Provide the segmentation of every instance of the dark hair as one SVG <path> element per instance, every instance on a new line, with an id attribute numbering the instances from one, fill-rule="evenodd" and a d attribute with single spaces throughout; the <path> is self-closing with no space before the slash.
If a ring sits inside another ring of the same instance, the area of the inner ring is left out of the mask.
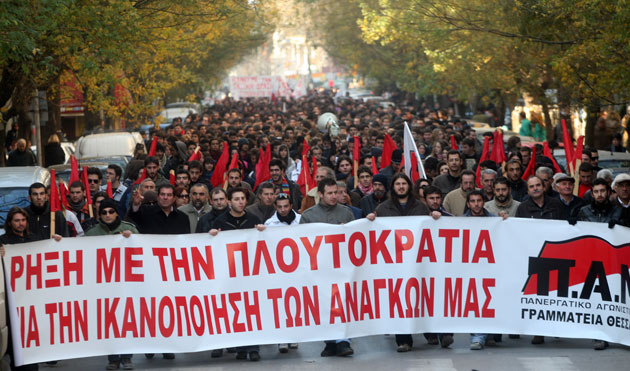
<path id="1" fill-rule="evenodd" d="M 357 171 L 357 176 L 359 176 L 363 173 L 367 173 L 371 176 L 373 176 L 372 170 L 369 167 L 365 166 L 360 166 Z M 354 185 L 357 186 L 359 185 Z"/>
<path id="2" fill-rule="evenodd" d="M 400 179 L 404 179 L 407 183 L 409 188 L 409 192 L 413 192 L 413 184 L 411 180 L 406 174 L 402 173 L 396 173 L 392 178 L 390 184 L 390 189 L 391 199 L 393 200 L 397 200 L 397 196 L 394 189 L 394 184 L 396 180 Z"/>
<path id="3" fill-rule="evenodd" d="M 461 173 L 461 177 L 465 176 L 463 175 L 468 175 L 468 176 L 472 175 L 474 180 L 476 177 L 476 176 L 475 172 L 474 172 L 470 170 L 463 170 Z"/>
<path id="4" fill-rule="evenodd" d="M 233 168 L 227 171 L 228 177 L 230 173 L 237 172 L 242 179 L 242 173 L 240 169 L 238 168 Z"/>
<path id="5" fill-rule="evenodd" d="M 231 201 L 235 193 L 241 192 L 245 195 L 246 201 L 249 201 L 249 193 L 245 188 L 241 187 L 232 187 L 234 188 L 230 188 L 227 192 L 227 199 Z"/>
<path id="6" fill-rule="evenodd" d="M 442 192 L 438 187 L 434 186 L 429 186 L 424 188 L 424 194 L 426 199 L 426 196 L 432 194 L 436 194 L 440 195 L 441 198 L 442 196 Z"/>
<path id="7" fill-rule="evenodd" d="M 92 197 L 92 200 L 96 201 L 95 200 L 100 197 L 104 197 L 106 199 L 110 198 L 106 191 L 98 191 L 97 193 L 96 191 Z"/>
<path id="8" fill-rule="evenodd" d="M 529 147 L 525 146 L 521 146 L 519 150 L 519 152 L 527 152 L 531 154 L 532 153 L 532 149 Z"/>
<path id="9" fill-rule="evenodd" d="M 32 193 L 32 190 L 42 188 L 46 189 L 45 185 L 39 182 L 38 182 L 31 184 L 31 187 L 30 185 L 28 191 L 29 197 Z"/>
<path id="10" fill-rule="evenodd" d="M 292 205 L 292 201 L 290 196 L 285 193 L 281 193 L 276 197 L 275 202 L 276 203 L 280 200 L 288 200 L 290 205 Z"/>
<path id="11" fill-rule="evenodd" d="M 275 190 L 275 188 L 274 184 L 269 181 L 267 181 L 260 184 L 257 189 L 257 193 L 258 195 L 262 194 L 262 190 L 264 189 L 268 189 L 270 188 Z"/>
<path id="12" fill-rule="evenodd" d="M 149 156 L 144 159 L 144 167 L 148 166 L 148 165 L 153 163 L 159 167 L 160 166 L 159 159 L 155 156 Z"/>
<path id="13" fill-rule="evenodd" d="M 462 145 L 466 145 L 470 147 L 475 147 L 475 140 L 469 137 L 466 137 L 461 143 Z"/>
<path id="14" fill-rule="evenodd" d="M 344 161 L 348 161 L 352 167 L 353 163 L 353 161 L 351 160 L 349 156 L 342 155 L 341 157 L 340 155 L 335 166 L 335 173 L 339 173 L 339 167 L 341 162 Z"/>
<path id="15" fill-rule="evenodd" d="M 479 166 L 484 167 L 488 169 L 493 169 L 491 170 L 497 171 L 498 169 L 496 162 L 491 160 L 485 160 L 479 164 Z"/>
<path id="16" fill-rule="evenodd" d="M 469 202 L 471 197 L 475 195 L 477 195 L 481 197 L 483 201 L 483 198 L 484 196 L 481 190 L 474 190 L 467 194 L 466 199 L 466 203 L 468 203 Z"/>
<path id="17" fill-rule="evenodd" d="M 213 188 L 211 192 L 211 199 L 213 195 L 217 193 L 223 193 L 226 197 L 227 199 L 227 192 L 221 187 L 215 187 L 217 188 Z"/>
<path id="18" fill-rule="evenodd" d="M 318 192 L 323 194 L 325 191 L 325 187 L 328 186 L 336 186 L 337 184 L 336 180 L 335 179 L 326 177 L 326 178 L 321 179 L 319 183 L 317 184 L 317 188 Z"/>
<path id="19" fill-rule="evenodd" d="M 579 168 L 579 171 L 586 172 L 592 172 L 594 169 L 592 165 L 591 164 L 584 162 L 586 163 L 582 163 Z"/>
<path id="20" fill-rule="evenodd" d="M 272 166 L 277 166 L 282 170 L 280 171 L 285 171 L 286 169 L 286 167 L 285 162 L 279 159 L 272 159 L 269 164 L 269 168 L 274 167 Z"/>
<path id="21" fill-rule="evenodd" d="M 162 189 L 167 188 L 171 189 L 173 192 L 174 195 L 175 193 L 175 187 L 169 183 L 167 184 L 163 184 L 159 185 L 156 189 L 156 193 L 159 195 Z"/>
<path id="22" fill-rule="evenodd" d="M 607 181 L 603 178 L 596 178 L 592 183 L 591 187 L 591 191 L 596 185 L 603 185 L 605 186 L 607 191 L 610 192 L 611 190 L 610 186 Z"/>
<path id="23" fill-rule="evenodd" d="M 203 171 L 203 169 L 202 164 L 198 161 L 193 160 L 193 161 L 188 162 L 188 168 L 189 170 L 194 168 L 199 170 L 202 171 Z"/>
<path id="24" fill-rule="evenodd" d="M 9 211 L 6 217 L 5 222 L 5 231 L 7 234 L 11 234 L 11 228 L 10 223 L 12 220 L 15 214 L 21 214 L 26 218 L 27 222 L 27 226 L 24 232 L 26 237 L 27 236 L 29 235 L 28 220 L 28 213 L 22 208 L 17 206 L 13 206 Z M 34 183 L 37 184 L 39 183 Z"/>
<path id="25" fill-rule="evenodd" d="M 186 170 L 182 168 L 180 170 L 179 167 L 175 173 L 176 176 L 180 174 L 186 174 L 190 180 L 190 175 L 187 170 Z"/>
<path id="26" fill-rule="evenodd" d="M 463 160 L 462 154 L 458 150 L 452 149 L 448 151 L 447 155 L 447 159 L 448 161 L 448 157 L 452 155 L 456 155 L 461 159 L 459 160 Z"/>
<path id="27" fill-rule="evenodd" d="M 122 171 L 121 167 L 115 164 L 111 164 L 106 168 L 114 170 L 116 177 L 120 178 L 122 175 Z"/>
<path id="28" fill-rule="evenodd" d="M 494 180 L 493 187 L 498 184 L 503 184 L 507 186 L 509 188 L 511 188 L 510 184 L 507 178 L 502 176 L 500 177 L 498 177 Z"/>
<path id="29" fill-rule="evenodd" d="M 85 186 L 82 182 L 77 180 L 77 181 L 72 182 L 69 186 L 68 189 L 69 190 L 73 188 L 77 188 L 80 187 L 84 192 L 85 190 Z"/>
<path id="30" fill-rule="evenodd" d="M 97 176 L 100 182 L 102 179 L 102 173 L 98 168 L 94 167 L 88 167 L 87 170 L 87 175 L 97 175 Z"/>

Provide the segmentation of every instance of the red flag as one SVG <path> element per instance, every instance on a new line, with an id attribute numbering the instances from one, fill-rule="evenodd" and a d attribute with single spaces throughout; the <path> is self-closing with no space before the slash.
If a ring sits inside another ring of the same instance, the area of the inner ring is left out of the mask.
<path id="1" fill-rule="evenodd" d="M 310 149 L 310 147 L 307 142 L 305 138 L 304 141 L 302 150 L 302 154 L 304 157 L 304 155 L 308 156 Z"/>
<path id="2" fill-rule="evenodd" d="M 523 180 L 527 181 L 531 176 L 535 174 L 536 153 L 536 148 L 535 145 L 532 149 L 532 155 L 529 163 L 522 177 Z"/>
<path id="3" fill-rule="evenodd" d="M 415 153 L 412 152 L 410 157 L 411 161 L 411 178 L 412 182 L 414 182 L 421 178 L 418 169 L 417 157 L 416 157 Z"/>
<path id="4" fill-rule="evenodd" d="M 372 171 L 373 175 L 376 175 L 378 172 L 378 170 L 376 162 L 375 156 L 372 156 Z"/>
<path id="5" fill-rule="evenodd" d="M 92 204 L 91 196 L 89 188 L 89 184 L 87 171 L 88 169 L 87 167 L 83 167 L 82 172 L 82 180 L 84 184 L 86 191 L 87 206 Z"/>
<path id="6" fill-rule="evenodd" d="M 107 186 L 106 191 L 109 198 L 113 198 L 113 190 L 112 185 L 110 180 L 107 180 Z"/>
<path id="7" fill-rule="evenodd" d="M 56 181 L 56 174 L 55 170 L 51 170 L 50 173 L 51 178 L 50 189 L 50 194 L 49 201 L 51 214 L 57 211 L 61 211 L 60 199 Z"/>
<path id="8" fill-rule="evenodd" d="M 153 137 L 149 152 L 148 151 L 148 156 L 156 156 L 157 146 L 158 141 L 158 137 L 154 135 L 154 137 Z"/>
<path id="9" fill-rule="evenodd" d="M 69 180 L 69 184 L 71 184 L 76 181 L 80 181 L 79 172 L 79 168 L 77 160 L 75 156 L 71 154 L 70 158 L 71 164 L 71 172 Z"/>
<path id="10" fill-rule="evenodd" d="M 556 161 L 550 149 L 547 141 L 546 140 L 543 144 L 543 155 L 548 158 L 553 162 L 554 172 L 555 173 L 563 172 L 562 171 L 562 170 Z"/>
<path id="11" fill-rule="evenodd" d="M 574 153 L 574 149 L 572 139 L 568 130 L 566 126 L 566 122 L 563 118 L 561 121 L 563 132 L 563 140 L 567 164 L 572 163 L 573 163 L 575 157 Z"/>
<path id="12" fill-rule="evenodd" d="M 192 155 L 189 157 L 188 162 L 195 161 L 201 161 L 201 155 L 200 148 L 201 147 L 197 146 Z"/>
<path id="13" fill-rule="evenodd" d="M 64 183 L 60 181 L 59 186 L 59 193 L 61 201 L 61 206 L 62 206 L 66 209 L 70 209 L 70 207 L 69 203 L 67 199 L 68 191 Z"/>
<path id="14" fill-rule="evenodd" d="M 577 164 L 577 160 L 582 161 L 583 147 L 584 140 L 584 136 L 580 136 L 577 141 L 577 145 L 576 149 L 574 153 L 574 157 L 572 161 L 574 170 L 576 173 L 579 169 L 576 168 Z"/>
<path id="15" fill-rule="evenodd" d="M 476 174 L 476 183 L 478 188 L 481 188 L 481 168 L 480 164 L 485 161 L 488 160 L 490 148 L 490 140 L 489 136 L 485 136 L 484 139 L 482 154 L 480 158 L 479 164 L 477 165 Z"/>
<path id="16" fill-rule="evenodd" d="M 506 161 L 505 149 L 503 139 L 503 134 L 500 130 L 496 130 L 493 135 L 493 140 L 492 151 L 490 155 L 489 159 L 493 161 L 497 164 L 500 164 Z"/>
<path id="17" fill-rule="evenodd" d="M 258 185 L 270 179 L 269 164 L 271 160 L 271 151 L 269 143 L 265 150 L 260 149 L 260 154 L 258 162 L 256 166 L 256 180 L 254 190 L 258 187 Z"/>
<path id="18" fill-rule="evenodd" d="M 228 168 L 228 171 L 232 169 L 237 169 L 239 168 L 238 164 L 239 160 L 239 158 L 238 154 L 235 154 L 233 155 Z"/>
<path id="19" fill-rule="evenodd" d="M 211 181 L 213 187 L 223 186 L 224 178 L 229 159 L 229 146 L 227 142 L 223 142 L 223 149 L 222 153 L 217 162 L 212 175 Z"/>
<path id="20" fill-rule="evenodd" d="M 176 186 L 176 177 L 175 172 L 174 170 L 170 170 L 169 175 L 169 181 L 171 185 Z"/>
<path id="21" fill-rule="evenodd" d="M 310 171 L 306 155 L 302 155 L 301 166 L 300 174 L 299 175 L 296 183 L 300 186 L 300 190 L 303 196 L 306 196 L 307 190 L 307 183 L 310 188 L 310 179 L 306 179 L 311 177 L 306 175 L 311 173 L 310 172 Z"/>
<path id="22" fill-rule="evenodd" d="M 355 161 L 358 163 L 360 160 L 361 152 L 361 142 L 359 137 L 358 136 L 354 136 L 353 157 L 353 162 Z"/>
<path id="23" fill-rule="evenodd" d="M 393 152 L 397 147 L 395 143 L 389 134 L 386 134 L 385 137 L 383 151 L 382 150 L 381 166 L 380 168 L 381 170 L 390 165 L 391 161 L 391 157 Z"/>
<path id="24" fill-rule="evenodd" d="M 142 183 L 142 181 L 146 179 L 147 176 L 146 169 L 143 169 L 141 176 L 133 183 L 133 185 L 137 185 L 141 183 Z"/>
<path id="25" fill-rule="evenodd" d="M 456 150 L 460 149 L 459 148 L 458 146 L 454 135 L 450 135 L 450 137 L 451 149 Z"/>

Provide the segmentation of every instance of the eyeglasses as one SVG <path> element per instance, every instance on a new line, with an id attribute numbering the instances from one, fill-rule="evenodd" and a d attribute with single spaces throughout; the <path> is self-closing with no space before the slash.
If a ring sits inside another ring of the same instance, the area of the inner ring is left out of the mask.
<path id="1" fill-rule="evenodd" d="M 92 184 L 96 184 L 100 183 L 98 179 L 88 179 L 88 183 Z"/>
<path id="2" fill-rule="evenodd" d="M 117 213 L 116 210 L 112 209 L 103 209 L 105 210 L 101 210 L 100 213 L 102 215 L 112 215 Z"/>
<path id="3" fill-rule="evenodd" d="M 190 197 L 189 194 L 181 194 L 176 197 L 180 198 L 188 198 Z"/>

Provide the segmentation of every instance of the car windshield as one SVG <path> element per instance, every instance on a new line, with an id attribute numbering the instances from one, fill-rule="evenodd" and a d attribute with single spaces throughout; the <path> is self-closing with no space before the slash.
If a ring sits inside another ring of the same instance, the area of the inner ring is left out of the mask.
<path id="1" fill-rule="evenodd" d="M 0 188 L 0 225 L 4 226 L 8 212 L 14 206 L 18 206 L 24 208 L 30 205 L 28 198 L 28 187 L 23 187 L 21 188 Z"/>

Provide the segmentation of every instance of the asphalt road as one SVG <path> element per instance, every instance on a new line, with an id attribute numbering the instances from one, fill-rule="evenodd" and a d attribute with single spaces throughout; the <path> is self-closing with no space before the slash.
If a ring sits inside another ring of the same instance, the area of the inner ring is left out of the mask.
<path id="1" fill-rule="evenodd" d="M 630 362 L 630 348 L 614 344 L 605 351 L 594 351 L 590 340 L 546 338 L 545 345 L 530 345 L 531 336 L 525 336 L 520 339 L 514 340 L 503 337 L 503 341 L 496 346 L 479 351 L 469 351 L 469 336 L 460 333 L 454 337 L 456 342 L 448 349 L 443 349 L 438 346 L 428 345 L 422 335 L 414 335 L 414 349 L 407 353 L 397 353 L 393 335 L 373 336 L 355 339 L 352 345 L 355 351 L 355 356 L 344 358 L 335 357 L 322 358 L 319 354 L 323 348 L 323 342 L 301 343 L 298 350 L 292 350 L 287 354 L 279 354 L 276 346 L 269 345 L 261 347 L 261 361 L 256 363 L 248 361 L 239 361 L 234 359 L 234 354 L 226 354 L 221 358 L 211 358 L 209 352 L 177 354 L 176 360 L 165 360 L 159 355 L 150 360 L 141 355 L 135 355 L 133 359 L 136 370 L 235 370 L 247 369 L 280 371 L 289 370 L 402 370 L 456 371 L 486 370 L 565 371 L 582 370 L 613 371 L 628 370 Z M 44 365 L 40 366 L 40 370 L 104 370 L 107 363 L 106 356 L 60 361 L 54 368 Z"/>

